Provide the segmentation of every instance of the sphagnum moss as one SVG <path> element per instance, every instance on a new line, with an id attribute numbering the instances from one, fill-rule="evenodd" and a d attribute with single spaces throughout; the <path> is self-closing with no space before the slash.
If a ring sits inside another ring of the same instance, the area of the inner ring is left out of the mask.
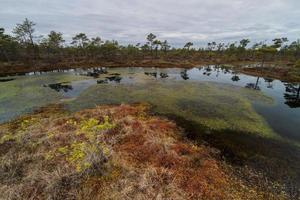
<path id="1" fill-rule="evenodd" d="M 257 186 L 249 186 L 240 178 L 231 173 L 230 166 L 221 161 L 217 160 L 209 147 L 195 144 L 181 138 L 181 131 L 174 123 L 164 119 L 148 115 L 146 105 L 138 105 L 132 106 L 123 105 L 119 106 L 103 106 L 88 110 L 84 110 L 78 113 L 70 114 L 53 109 L 45 109 L 40 112 L 36 112 L 32 117 L 6 124 L 0 126 L 1 137 L 8 132 L 14 134 L 18 132 L 27 133 L 27 139 L 20 145 L 14 145 L 15 140 L 7 140 L 0 144 L 0 149 L 5 148 L 0 155 L 0 199 L 23 197 L 23 199 L 44 198 L 63 199 L 75 197 L 82 199 L 124 199 L 129 197 L 133 199 L 153 199 L 158 195 L 167 199 L 195 199 L 199 198 L 212 199 L 285 199 L 285 194 L 279 193 L 273 194 L 271 190 Z M 12 179 L 12 176 L 6 176 L 8 168 L 10 173 L 17 172 L 18 179 Z M 26 148 L 33 141 L 39 143 L 34 150 Z M 13 160 L 12 159 L 8 167 L 6 160 L 10 158 L 11 154 L 18 158 Z M 29 125 L 25 120 L 31 119 L 35 119 L 33 123 Z M 23 121 L 26 125 L 15 128 Z M 40 189 L 33 193 L 36 188 Z"/>

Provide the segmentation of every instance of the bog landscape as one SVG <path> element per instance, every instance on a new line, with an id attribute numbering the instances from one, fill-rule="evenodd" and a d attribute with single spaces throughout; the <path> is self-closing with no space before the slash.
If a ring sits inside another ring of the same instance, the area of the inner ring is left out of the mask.
<path id="1" fill-rule="evenodd" d="M 203 39 L 203 45 L 194 37 L 180 44 L 156 30 L 142 33 L 142 41 L 125 42 L 110 38 L 104 39 L 93 32 L 74 31 L 72 35 L 61 32 L 48 27 L 46 34 L 43 18 L 31 20 L 29 15 L 9 27 L 0 23 L 0 199 L 138 199 L 197 199 L 220 200 L 243 199 L 247 200 L 300 199 L 300 40 L 286 34 L 260 41 L 250 35 L 243 38 L 217 40 Z M 298 4 L 286 1 L 289 5 Z"/>

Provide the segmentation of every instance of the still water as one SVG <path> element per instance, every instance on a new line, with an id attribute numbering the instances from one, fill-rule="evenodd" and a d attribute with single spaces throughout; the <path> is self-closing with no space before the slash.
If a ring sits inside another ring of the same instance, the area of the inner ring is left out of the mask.
<path id="1" fill-rule="evenodd" d="M 279 80 L 274 80 L 261 77 L 256 77 L 243 74 L 238 74 L 228 69 L 212 66 L 205 66 L 186 70 L 175 68 L 164 69 L 152 68 L 114 68 L 108 69 L 100 68 L 86 69 L 88 70 L 78 69 L 62 71 L 42 72 L 34 72 L 19 76 L 0 77 L 0 122 L 4 122 L 44 105 L 68 100 L 76 102 L 77 97 L 81 98 L 80 102 L 82 105 L 82 98 L 81 94 L 95 85 L 103 85 L 99 87 L 108 87 L 113 85 L 112 90 L 117 87 L 124 87 L 124 85 L 130 85 L 145 86 L 145 90 L 150 89 L 148 85 L 154 85 L 158 87 L 165 85 L 172 91 L 172 83 L 177 84 L 203 83 L 208 84 L 218 84 L 229 87 L 241 87 L 247 90 L 254 90 L 263 95 L 272 99 L 272 104 L 263 104 L 254 100 L 251 103 L 256 112 L 263 117 L 273 131 L 283 137 L 300 143 L 300 99 L 299 95 L 300 89 L 300 84 L 290 83 L 286 83 Z M 99 102 L 92 103 L 126 103 L 126 99 L 121 99 L 102 102 L 101 98 L 105 99 L 105 94 L 98 94 L 95 98 L 99 98 Z M 89 102 L 91 97 L 86 99 L 82 108 L 91 106 Z M 151 90 L 145 93 L 149 98 L 153 97 Z M 201 102 L 192 105 L 196 107 L 201 106 Z M 219 102 L 213 102 L 218 104 L 222 104 L 222 97 Z M 146 97 L 140 100 L 148 101 Z M 182 93 L 182 97 L 188 94 Z M 90 91 L 95 93 L 95 89 Z M 191 87 L 197 87 L 192 84 Z M 181 92 L 176 90 L 173 92 Z"/>

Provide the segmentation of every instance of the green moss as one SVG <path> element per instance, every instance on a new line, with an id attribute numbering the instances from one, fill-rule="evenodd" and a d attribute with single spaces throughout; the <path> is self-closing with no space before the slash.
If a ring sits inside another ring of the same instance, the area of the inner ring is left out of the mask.
<path id="1" fill-rule="evenodd" d="M 0 138 L 0 144 L 2 144 L 6 142 L 11 140 L 15 140 L 15 136 L 13 134 L 9 133 L 5 134 Z"/>
<path id="2" fill-rule="evenodd" d="M 111 129 L 115 127 L 115 125 L 109 122 L 109 117 L 107 116 L 104 117 L 104 121 L 101 125 L 100 121 L 94 118 L 91 118 L 87 120 L 82 121 L 80 125 L 80 130 L 84 132 L 97 132 Z"/>
<path id="3" fill-rule="evenodd" d="M 46 153 L 44 157 L 47 160 L 54 159 L 55 157 L 60 155 L 63 156 L 66 161 L 75 168 L 77 172 L 81 172 L 93 166 L 95 162 L 101 161 L 103 159 L 100 157 L 108 157 L 110 152 L 109 148 L 105 144 L 98 140 L 97 135 L 102 133 L 115 127 L 115 124 L 111 123 L 108 116 L 104 116 L 103 119 L 104 121 L 102 123 L 98 120 L 94 118 L 84 119 L 78 123 L 72 119 L 69 119 L 66 123 L 74 126 L 77 130 L 77 135 L 81 135 L 78 137 L 74 137 L 67 146 L 60 147 L 53 151 Z M 48 138 L 53 137 L 54 133 L 48 134 Z"/>

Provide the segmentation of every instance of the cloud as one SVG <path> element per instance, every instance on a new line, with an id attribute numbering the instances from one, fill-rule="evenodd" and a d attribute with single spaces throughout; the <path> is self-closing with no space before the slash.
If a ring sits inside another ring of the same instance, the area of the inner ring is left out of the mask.
<path id="1" fill-rule="evenodd" d="M 20 1 L 16 0 L 1 0 L 0 15 L 1 24 L 6 30 L 11 31 L 15 24 L 20 22 L 26 17 L 37 23 L 36 29 L 38 35 L 45 35 L 52 30 L 63 32 L 68 41 L 75 33 L 84 32 L 91 37 L 100 36 L 104 39 L 115 39 L 125 44 L 128 43 L 143 42 L 147 33 L 152 32 L 157 35 L 162 40 L 167 39 L 172 43 L 181 45 L 187 41 L 191 41 L 195 44 L 205 44 L 209 41 L 222 41 L 226 42 L 239 40 L 243 38 L 249 38 L 255 41 L 270 39 L 277 37 L 287 37 L 293 40 L 300 37 L 300 21 L 298 20 L 300 16 L 300 0 L 228 0 L 224 1 L 216 0 L 187 0 L 183 1 L 167 0 L 150 0 L 146 1 L 134 0 L 50 0 L 24 0 Z"/>

